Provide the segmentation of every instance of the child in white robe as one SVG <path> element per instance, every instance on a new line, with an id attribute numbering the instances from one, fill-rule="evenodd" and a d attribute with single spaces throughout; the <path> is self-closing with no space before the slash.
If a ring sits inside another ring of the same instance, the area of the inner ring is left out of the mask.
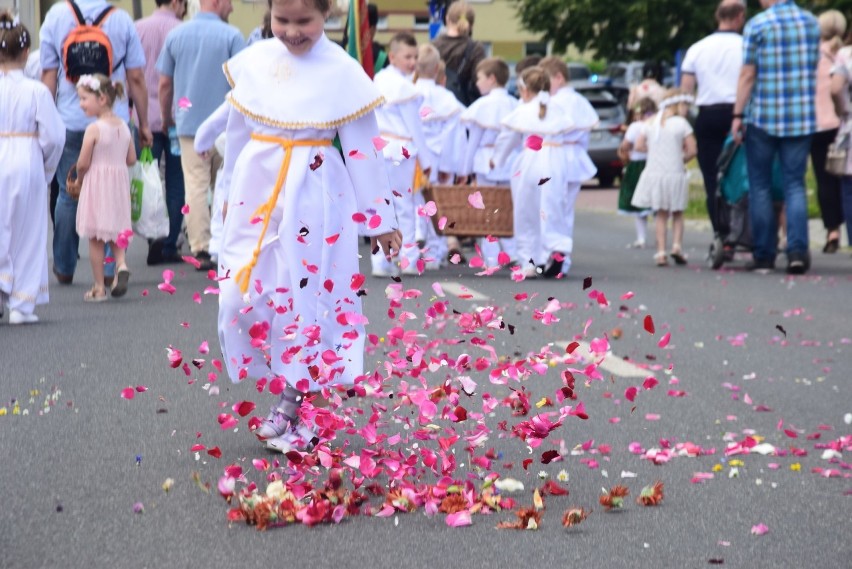
<path id="1" fill-rule="evenodd" d="M 219 335 L 229 375 L 234 383 L 251 377 L 259 388 L 280 396 L 265 420 L 254 416 L 248 428 L 271 449 L 285 452 L 332 439 L 342 420 L 322 406 L 331 399 L 339 401 L 338 389 L 351 389 L 363 376 L 365 330 L 359 293 L 365 277 L 359 273 L 358 244 L 359 225 L 388 259 L 398 253 L 402 238 L 398 232 L 393 199 L 381 156 L 373 147 L 379 133 L 373 110 L 382 103 L 381 95 L 356 61 L 323 34 L 323 26 L 330 9 L 329 0 L 271 0 L 273 38 L 256 42 L 226 63 L 223 69 L 231 86 L 224 175 L 231 179 L 220 255 Z M 346 161 L 331 144 L 338 134 Z M 333 85 L 346 85 L 344 95 Z"/>
<path id="2" fill-rule="evenodd" d="M 455 174 L 460 169 L 460 157 L 466 141 L 464 130 L 459 120 L 464 107 L 452 93 L 439 83 L 442 75 L 442 63 L 438 50 L 431 44 L 425 44 L 418 47 L 415 88 L 422 96 L 420 114 L 427 146 L 435 159 L 429 181 L 433 183 L 447 184 L 453 182 Z M 418 215 L 417 220 L 425 239 L 424 265 L 425 269 L 438 269 L 444 261 L 448 251 L 447 240 L 436 233 L 431 218 Z M 416 188 L 415 202 L 418 208 L 425 203 L 420 188 Z"/>
<path id="3" fill-rule="evenodd" d="M 0 209 L 0 317 L 8 304 L 10 311 L 9 324 L 37 323 L 38 318 L 34 313 L 35 305 L 48 303 L 48 258 L 47 254 L 49 185 L 59 161 L 65 140 L 65 129 L 48 89 L 41 83 L 25 77 L 24 72 L 32 37 L 24 26 L 14 22 L 9 12 L 0 14 L 0 189 L 3 199 Z"/>
<path id="4" fill-rule="evenodd" d="M 572 244 L 571 236 L 567 234 L 564 220 L 561 216 L 566 193 L 567 137 L 573 128 L 570 118 L 557 107 L 551 108 L 549 91 L 550 83 L 546 72 L 539 67 L 532 67 L 524 71 L 520 78 L 519 85 L 523 103 L 502 121 L 503 128 L 495 143 L 493 163 L 495 167 L 504 165 L 514 149 L 522 148 L 510 169 L 516 173 L 511 178 L 514 230 L 519 266 L 512 267 L 512 279 L 517 280 L 536 277 L 552 264 L 561 264 Z M 562 272 L 561 265 L 555 273 L 547 272 L 556 275 Z"/>
<path id="5" fill-rule="evenodd" d="M 570 270 L 574 239 L 575 203 L 580 191 L 582 182 L 587 181 L 595 176 L 597 171 L 588 153 L 591 130 L 599 124 L 599 117 L 589 101 L 569 85 L 570 72 L 564 61 L 555 57 L 546 57 L 538 65 L 547 72 L 551 82 L 551 102 L 565 110 L 574 127 L 565 137 L 565 149 L 567 157 L 565 175 L 566 190 L 562 215 L 566 226 L 565 231 L 571 239 L 571 249 L 562 252 L 566 258 L 562 263 L 562 270 L 565 275 Z M 551 270 L 556 270 L 556 264 L 550 264 Z"/>
<path id="6" fill-rule="evenodd" d="M 476 66 L 476 85 L 482 96 L 478 99 L 462 114 L 461 121 L 467 127 L 468 135 L 462 167 L 458 172 L 462 177 L 469 177 L 470 181 L 480 185 L 509 187 L 512 174 L 510 169 L 514 156 L 507 159 L 503 165 L 492 170 L 490 166 L 494 153 L 494 145 L 501 129 L 501 122 L 519 105 L 518 100 L 511 96 L 505 88 L 510 74 L 508 65 L 501 58 L 486 58 Z M 497 266 L 502 251 L 510 262 L 515 260 L 516 251 L 514 239 L 485 237 L 479 240 L 480 249 L 487 267 Z"/>
<path id="7" fill-rule="evenodd" d="M 194 149 L 201 157 L 214 151 L 224 158 L 226 143 L 225 133 L 229 114 L 230 105 L 226 101 L 198 127 L 194 140 Z M 223 236 L 224 224 L 223 208 L 227 200 L 229 181 L 224 174 L 224 161 L 216 174 L 212 200 L 210 233 L 211 237 L 208 251 L 212 258 L 218 258 Z"/>
<path id="8" fill-rule="evenodd" d="M 375 75 L 374 82 L 386 103 L 375 112 L 380 131 L 387 174 L 396 205 L 396 211 L 400 229 L 405 239 L 401 253 L 399 267 L 404 274 L 414 275 L 418 274 L 417 264 L 420 259 L 420 251 L 416 241 L 416 211 L 415 188 L 418 184 L 418 165 L 424 176 L 429 176 L 433 160 L 427 144 L 419 114 L 422 103 L 422 96 L 415 88 L 411 77 L 416 68 L 417 44 L 413 36 L 407 33 L 399 33 L 393 37 L 389 44 L 388 51 L 390 65 Z M 394 276 L 399 270 L 382 255 L 374 254 L 372 258 L 372 274 L 377 277 Z"/>

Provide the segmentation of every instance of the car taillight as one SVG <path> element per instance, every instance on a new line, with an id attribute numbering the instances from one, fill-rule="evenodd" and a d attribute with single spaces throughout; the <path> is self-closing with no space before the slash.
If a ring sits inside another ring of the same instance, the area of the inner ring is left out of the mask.
<path id="1" fill-rule="evenodd" d="M 608 128 L 609 132 L 615 135 L 619 135 L 623 133 L 623 125 L 618 124 L 620 125 L 615 125 Z"/>

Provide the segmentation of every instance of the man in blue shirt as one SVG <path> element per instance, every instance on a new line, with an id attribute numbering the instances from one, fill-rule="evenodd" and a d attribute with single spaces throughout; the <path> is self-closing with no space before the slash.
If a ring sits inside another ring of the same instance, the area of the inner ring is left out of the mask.
<path id="1" fill-rule="evenodd" d="M 58 110 L 66 128 L 66 142 L 56 175 L 60 190 L 54 213 L 55 222 L 53 242 L 54 272 L 60 284 L 71 284 L 77 264 L 79 239 L 76 230 L 77 202 L 67 195 L 65 186 L 68 171 L 78 160 L 85 128 L 96 119 L 86 116 L 81 108 L 75 85 L 66 78 L 62 54 L 64 42 L 77 23 L 74 13 L 65 1 L 53 5 L 47 13 L 40 31 L 40 61 L 42 69 L 42 80 L 56 98 Z M 119 64 L 111 76 L 112 81 L 126 82 L 126 91 L 139 113 L 140 142 L 142 146 L 151 146 L 152 137 L 147 118 L 147 93 L 144 76 L 145 57 L 131 17 L 127 12 L 116 8 L 102 24 L 102 29 L 109 39 L 113 53 L 113 60 Z M 85 20 L 90 23 L 110 5 L 104 0 L 75 0 Z M 118 99 L 114 106 L 114 113 L 125 121 L 130 119 L 127 99 Z"/>
<path id="2" fill-rule="evenodd" d="M 210 235 L 210 212 L 207 196 L 208 188 L 214 187 L 214 175 L 221 161 L 217 155 L 201 157 L 194 150 L 194 140 L 198 127 L 223 103 L 230 88 L 222 70 L 222 65 L 246 46 L 239 29 L 225 23 L 233 8 L 230 0 L 201 0 L 199 12 L 194 19 L 169 32 L 157 63 L 157 68 L 160 73 L 159 96 L 164 132 L 174 126 L 180 141 L 181 158 L 185 187 L 185 201 L 189 209 L 185 217 L 190 248 L 199 263 L 199 270 L 215 269 L 209 253 Z"/>
<path id="3" fill-rule="evenodd" d="M 810 267 L 806 194 L 804 179 L 812 135 L 816 130 L 815 99 L 820 30 L 817 20 L 811 13 L 799 8 L 793 0 L 759 0 L 765 11 L 750 20 L 744 30 L 744 62 L 739 79 L 731 131 L 739 141 L 745 129 L 746 152 L 749 176 L 749 198 L 753 251 L 752 269 L 766 271 L 774 270 L 778 230 L 771 194 L 773 163 L 776 155 L 780 158 L 787 219 L 787 273 L 803 275 Z"/>

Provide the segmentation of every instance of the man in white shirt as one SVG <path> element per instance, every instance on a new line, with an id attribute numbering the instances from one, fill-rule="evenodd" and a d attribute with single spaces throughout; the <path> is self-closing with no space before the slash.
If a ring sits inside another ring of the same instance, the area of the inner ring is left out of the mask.
<path id="1" fill-rule="evenodd" d="M 703 176 L 707 199 L 707 208 L 714 231 L 720 234 L 726 233 L 728 229 L 721 224 L 716 210 L 717 162 L 730 129 L 727 125 L 731 122 L 742 58 L 743 40 L 740 34 L 745 22 L 745 3 L 740 0 L 722 0 L 716 11 L 717 31 L 691 46 L 682 63 L 682 88 L 690 94 L 695 94 L 697 84 L 696 102 L 699 112 L 695 125 L 695 134 L 698 146 L 698 161 Z"/>

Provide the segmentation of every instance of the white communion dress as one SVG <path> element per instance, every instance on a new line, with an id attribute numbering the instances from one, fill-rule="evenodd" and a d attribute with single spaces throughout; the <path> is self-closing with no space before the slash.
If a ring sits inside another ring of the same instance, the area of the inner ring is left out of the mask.
<path id="1" fill-rule="evenodd" d="M 229 198 L 219 262 L 220 295 L 219 335 L 231 381 L 276 376 L 300 390 L 318 391 L 324 385 L 350 385 L 363 374 L 364 320 L 361 309 L 358 235 L 381 235 L 398 227 L 382 155 L 373 146 L 379 132 L 373 111 L 383 100 L 359 64 L 324 36 L 305 54 L 294 57 L 276 37 L 256 43 L 225 63 L 224 69 L 231 86 L 224 173 L 230 181 Z M 339 134 L 345 162 L 331 141 Z"/>

